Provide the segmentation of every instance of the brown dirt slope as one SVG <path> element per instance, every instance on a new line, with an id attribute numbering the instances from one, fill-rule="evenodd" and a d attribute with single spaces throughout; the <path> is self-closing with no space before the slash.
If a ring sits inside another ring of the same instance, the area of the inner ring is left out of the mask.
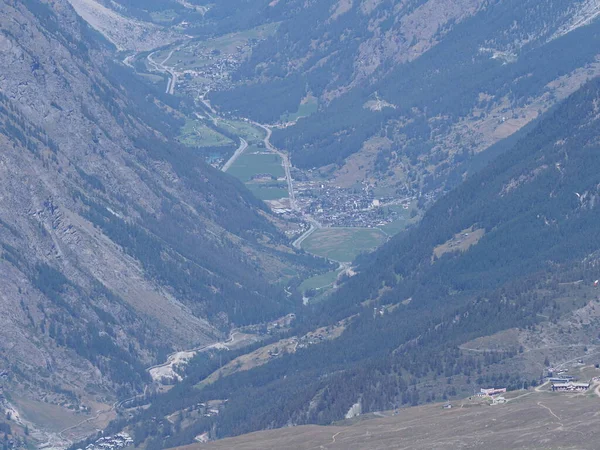
<path id="1" fill-rule="evenodd" d="M 226 449 L 246 450 L 255 449 L 322 449 L 333 450 L 372 449 L 507 449 L 595 449 L 600 435 L 599 398 L 587 395 L 574 396 L 546 393 L 535 393 L 530 391 L 520 398 L 503 405 L 489 406 L 485 405 L 471 406 L 467 401 L 463 407 L 457 402 L 450 410 L 442 409 L 441 404 L 405 409 L 395 416 L 360 420 L 348 426 L 333 426 L 329 427 L 305 426 L 260 432 L 207 444 L 187 446 L 186 450 L 199 449 L 213 450 Z"/>

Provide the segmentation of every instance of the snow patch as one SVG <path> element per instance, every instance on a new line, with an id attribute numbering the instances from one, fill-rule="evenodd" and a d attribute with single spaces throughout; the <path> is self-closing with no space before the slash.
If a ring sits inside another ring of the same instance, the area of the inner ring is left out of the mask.
<path id="1" fill-rule="evenodd" d="M 556 39 L 569 33 L 581 27 L 589 24 L 600 16 L 600 0 L 584 0 L 575 13 L 571 16 L 570 20 L 559 28 L 553 35 L 550 40 Z"/>
<path id="2" fill-rule="evenodd" d="M 362 410 L 361 402 L 359 400 L 358 402 L 352 405 L 352 406 L 346 414 L 344 418 L 349 419 L 359 416 L 361 414 Z"/>

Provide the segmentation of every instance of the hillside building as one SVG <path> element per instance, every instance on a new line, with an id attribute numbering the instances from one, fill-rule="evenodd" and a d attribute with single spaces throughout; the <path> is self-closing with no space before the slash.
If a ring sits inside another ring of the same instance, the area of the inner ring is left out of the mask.
<path id="1" fill-rule="evenodd" d="M 565 383 L 554 383 L 552 386 L 552 391 L 563 392 L 582 392 L 588 390 L 590 386 L 590 383 L 574 382 L 569 382 Z"/>
<path id="2" fill-rule="evenodd" d="M 481 388 L 480 393 L 483 396 L 492 396 L 504 393 L 508 392 L 506 388 L 492 388 L 484 389 L 486 388 Z"/>

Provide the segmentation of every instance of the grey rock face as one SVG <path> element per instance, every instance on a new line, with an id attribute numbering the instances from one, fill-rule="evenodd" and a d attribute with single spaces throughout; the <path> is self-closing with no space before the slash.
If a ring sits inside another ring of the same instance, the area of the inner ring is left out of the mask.
<path id="1" fill-rule="evenodd" d="M 208 319 L 209 309 L 213 317 L 222 318 L 221 329 L 228 326 L 231 318 L 220 309 L 219 291 L 232 284 L 229 272 L 212 260 L 222 250 L 246 272 L 260 280 L 264 267 L 277 261 L 276 257 L 261 253 L 260 245 L 237 236 L 217 220 L 223 210 L 256 215 L 256 223 L 269 227 L 267 219 L 254 210 L 239 187 L 202 164 L 195 171 L 197 187 L 192 187 L 175 171 L 170 163 L 149 157 L 145 147 L 136 143 L 143 136 L 147 145 L 164 145 L 168 138 L 136 117 L 127 89 L 106 79 L 104 67 L 106 47 L 84 24 L 67 1 L 4 1 L 0 5 L 0 212 L 0 370 L 9 370 L 11 387 L 34 396 L 60 386 L 79 394 L 91 385 L 110 396 L 121 385 L 140 389 L 144 379 L 144 369 L 167 351 L 201 345 L 223 335 Z M 186 292 L 171 279 L 148 268 L 175 261 L 171 267 L 189 267 L 183 277 L 202 272 L 213 283 L 201 292 Z M 142 237 L 162 247 L 157 262 L 140 257 L 141 249 L 132 249 Z M 181 231 L 159 233 L 147 226 L 149 219 L 158 224 L 181 225 Z M 228 186 L 231 204 L 225 205 L 216 182 Z M 205 259 L 190 250 L 191 241 L 203 244 Z"/>

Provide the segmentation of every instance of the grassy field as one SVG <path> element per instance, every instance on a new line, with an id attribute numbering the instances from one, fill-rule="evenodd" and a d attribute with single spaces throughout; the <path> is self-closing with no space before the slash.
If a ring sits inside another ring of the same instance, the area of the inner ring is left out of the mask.
<path id="1" fill-rule="evenodd" d="M 294 113 L 287 113 L 281 116 L 280 120 L 284 122 L 296 121 L 298 119 L 302 117 L 307 117 L 316 112 L 318 108 L 318 101 L 315 97 L 309 96 L 299 105 L 298 110 Z"/>
<path id="2" fill-rule="evenodd" d="M 276 154 L 266 153 L 265 150 L 254 146 L 249 146 L 245 151 L 235 162 L 227 172 L 245 182 L 251 181 L 254 176 L 261 174 L 269 174 L 276 178 L 284 177 L 285 173 L 282 165 L 281 158 Z"/>
<path id="3" fill-rule="evenodd" d="M 504 404 L 492 406 L 474 399 L 452 401 L 452 409 L 443 409 L 441 403 L 402 409 L 396 415 L 391 412 L 382 413 L 382 417 L 367 415 L 333 426 L 307 425 L 259 432 L 204 444 L 194 444 L 184 448 L 214 450 L 234 448 L 238 450 L 271 450 L 285 448 L 304 450 L 314 449 L 345 450 L 440 449 L 531 449 L 597 449 L 600 436 L 600 419 L 598 415 L 599 399 L 583 395 L 536 393 L 531 390 L 517 393 L 521 397 Z"/>
<path id="4" fill-rule="evenodd" d="M 179 140 L 182 144 L 193 147 L 210 147 L 230 145 L 234 144 L 233 141 L 210 128 L 198 121 L 188 119 L 180 132 Z"/>
<path id="5" fill-rule="evenodd" d="M 140 73 L 139 75 L 149 80 L 151 83 L 156 84 L 165 84 L 166 86 L 166 79 L 164 76 L 147 73 Z"/>
<path id="6" fill-rule="evenodd" d="M 111 410 L 109 405 L 86 401 L 86 404 L 92 408 L 93 412 L 88 415 L 79 414 L 73 411 L 63 407 L 49 403 L 22 398 L 15 399 L 19 411 L 25 419 L 35 424 L 48 431 L 57 432 L 66 428 L 74 427 L 64 433 L 64 437 L 71 438 L 80 438 L 95 432 L 99 428 L 103 428 L 107 426 L 109 422 L 115 418 L 115 413 Z M 106 411 L 103 413 L 98 413 L 101 411 Z M 90 419 L 88 423 L 84 421 Z"/>
<path id="7" fill-rule="evenodd" d="M 393 211 L 398 212 L 399 218 L 394 221 L 390 223 L 380 227 L 384 231 L 389 235 L 393 235 L 405 230 L 408 226 L 418 221 L 419 217 L 418 215 L 414 217 L 410 217 L 413 210 L 416 210 L 416 206 L 411 205 L 409 209 L 405 209 L 399 205 L 393 205 L 388 208 Z"/>
<path id="8" fill-rule="evenodd" d="M 298 341 L 296 337 L 293 337 L 280 340 L 274 343 L 268 344 L 253 351 L 240 356 L 231 361 L 224 366 L 214 372 L 195 386 L 198 388 L 202 388 L 222 378 L 241 371 L 245 371 L 265 364 L 274 358 L 278 358 L 288 353 L 294 353 L 297 348 Z M 348 323 L 345 319 L 331 327 L 324 327 L 318 328 L 305 334 L 302 339 L 313 338 L 316 336 L 323 336 L 325 340 L 337 339 L 342 334 Z"/>
<path id="9" fill-rule="evenodd" d="M 256 197 L 262 200 L 277 200 L 288 196 L 287 184 L 284 182 L 271 182 L 263 183 L 247 182 L 246 186 Z"/>
<path id="10" fill-rule="evenodd" d="M 229 120 L 219 120 L 219 125 L 224 128 L 227 129 L 243 138 L 250 144 L 257 144 L 264 141 L 265 135 L 265 131 L 248 123 L 243 121 Z"/>
<path id="11" fill-rule="evenodd" d="M 316 289 L 318 290 L 327 288 L 333 285 L 337 278 L 340 271 L 338 270 L 334 270 L 323 274 L 316 275 L 305 280 L 300 284 L 299 288 L 301 292 L 305 292 L 311 289 Z"/>
<path id="12" fill-rule="evenodd" d="M 462 231 L 446 242 L 434 248 L 433 253 L 437 259 L 446 253 L 461 251 L 463 252 L 467 250 L 473 245 L 477 244 L 480 239 L 482 238 L 485 233 L 484 229 L 474 229 L 472 227 Z"/>
<path id="13" fill-rule="evenodd" d="M 386 240 L 386 236 L 381 230 L 365 228 L 323 228 L 317 230 L 302 243 L 302 248 L 311 253 L 337 261 L 348 262 L 352 261 L 360 253 L 374 249 Z"/>
<path id="14" fill-rule="evenodd" d="M 264 149 L 250 145 L 228 170 L 227 172 L 244 182 L 248 188 L 258 198 L 262 200 L 275 200 L 288 197 L 287 182 L 276 180 L 285 176 L 285 174 L 280 156 L 272 153 L 266 153 Z"/>

